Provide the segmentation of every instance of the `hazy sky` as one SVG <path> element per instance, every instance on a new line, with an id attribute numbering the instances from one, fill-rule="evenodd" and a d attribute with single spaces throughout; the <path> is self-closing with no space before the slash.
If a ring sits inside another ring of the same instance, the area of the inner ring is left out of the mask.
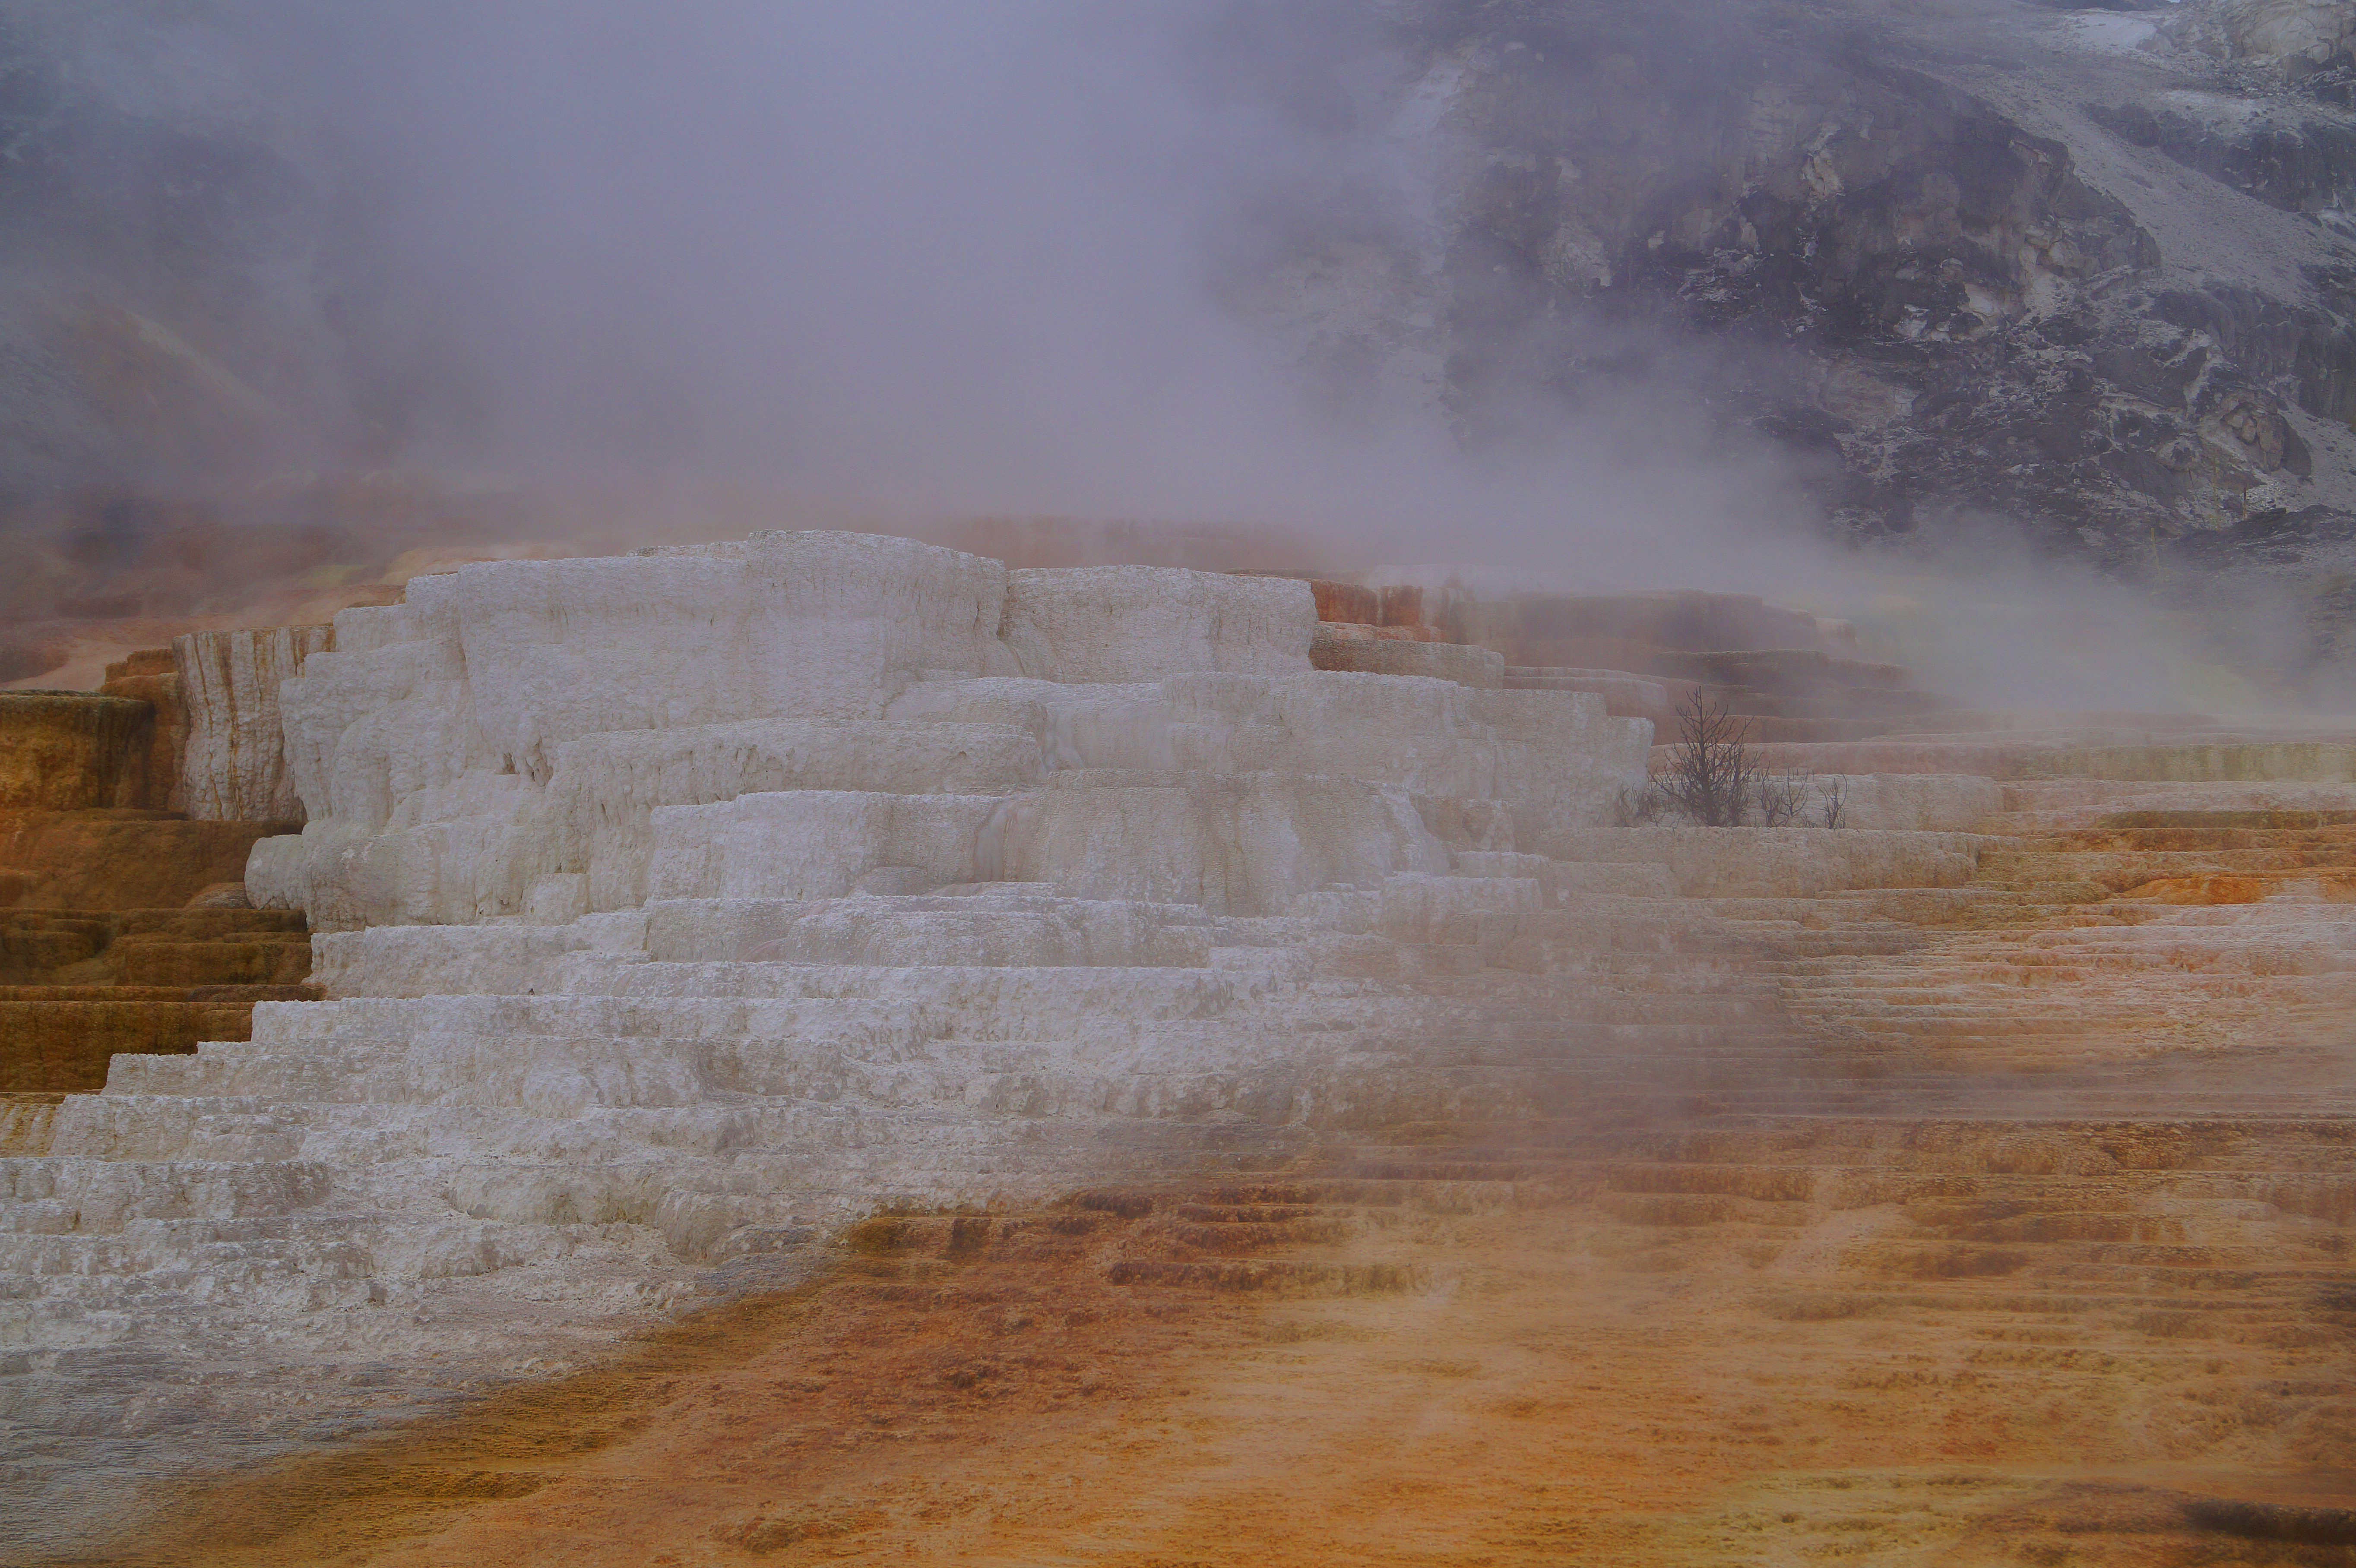
<path id="1" fill-rule="evenodd" d="M 348 10 L 326 39 L 345 155 L 368 174 L 372 268 L 394 323 L 373 347 L 430 389 L 421 432 L 436 450 L 539 459 L 754 468 L 831 484 L 1016 492 L 1103 483 L 1169 485 L 1214 453 L 1236 463 L 1282 412 L 1275 355 L 1209 299 L 1205 246 L 1243 170 L 1216 109 L 1187 96 L 1164 8 L 1044 3 L 645 4 L 536 0 L 487 6 L 430 3 Z"/>
<path id="2" fill-rule="evenodd" d="M 1440 398 L 1434 262 L 1447 233 L 1432 171 L 1445 154 L 1444 93 L 1386 46 L 1370 5 L 913 0 L 688 0 L 658 7 L 616 0 L 426 1 L 301 13 L 302 67 L 350 177 L 372 381 L 396 388 L 415 452 L 440 462 L 742 475 L 885 509 L 1320 520 L 1406 533 L 1392 552 L 1424 556 L 1485 535 L 1552 541 L 1575 531 L 1589 560 L 1649 555 L 1705 518 L 1710 537 L 1794 512 L 1775 473 L 1673 410 L 1632 408 L 1542 426 L 1526 451 L 1465 457 Z M 1265 308 L 1302 289 L 1285 251 L 1339 235 L 1369 279 L 1314 279 L 1323 308 L 1349 318 L 1320 341 Z M 1322 361 L 1338 333 L 1378 368 L 1379 396 L 1336 400 Z"/>

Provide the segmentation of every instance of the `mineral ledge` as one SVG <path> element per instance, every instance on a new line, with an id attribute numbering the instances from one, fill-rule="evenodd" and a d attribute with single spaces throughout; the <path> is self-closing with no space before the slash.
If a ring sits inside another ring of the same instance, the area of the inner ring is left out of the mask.
<path id="1" fill-rule="evenodd" d="M 2340 806 L 2355 752 L 2334 744 L 2297 786 L 2134 783 L 2169 773 L 2070 764 L 2061 739 L 2009 736 L 1783 748 L 1847 770 L 1842 829 L 1616 827 L 1621 793 L 1644 778 L 1653 723 L 1612 714 L 1576 670 L 1500 684 L 1496 659 L 1456 645 L 1385 641 L 1385 661 L 1462 677 L 1313 667 L 1319 603 L 1304 581 L 1139 567 L 1030 570 L 902 539 L 785 531 L 618 558 L 486 562 L 410 582 L 405 603 L 344 610 L 331 634 L 182 649 L 182 686 L 196 692 L 180 795 L 199 809 L 304 815 L 303 829 L 256 842 L 244 878 L 252 902 L 307 916 L 324 1000 L 256 1003 L 250 1040 L 114 1059 L 103 1091 L 0 1106 L 0 1421 L 10 1438 L 14 1543 L 48 1547 L 132 1520 L 147 1476 L 321 1440 L 495 1381 L 562 1370 L 685 1303 L 806 1275 L 842 1225 L 884 1209 L 1024 1204 L 1109 1184 L 1274 1167 L 1317 1139 L 1541 1115 L 1625 1119 L 1668 1084 L 1733 1081 L 1785 1098 L 1818 976 L 1779 1014 L 1772 983 L 1734 960 L 1744 923 L 1812 955 L 1833 928 L 1868 936 L 1936 912 L 2048 897 L 1976 880 L 1998 831 L 2057 830 L 2124 805 Z M 2154 955 L 2291 940 L 2340 955 L 2349 930 L 2340 895 L 2180 911 L 2158 889 L 2127 935 Z M 1996 765 L 1937 767 L 2000 750 L 2020 768 L 2094 775 L 2004 786 Z M 1955 972 L 1976 1019 L 1989 1009 L 1984 954 Z"/>
<path id="2" fill-rule="evenodd" d="M 1601 697 L 1312 668 L 1317 612 L 1307 582 L 1139 567 L 1031 570 L 902 539 L 819 531 L 611 558 L 486 563 L 412 581 L 404 603 L 348 610 L 289 679 L 213 682 L 256 711 L 198 713 L 184 784 L 190 801 L 300 798 L 303 832 L 260 841 L 245 878 L 253 902 L 307 913 L 327 1001 L 259 1004 L 251 1040 L 115 1060 L 104 1093 L 18 1107 L 0 1180 L 0 1342 L 23 1373 L 0 1385 L 16 1431 L 80 1435 L 19 1457 L 23 1477 L 70 1489 L 199 1423 L 216 1449 L 316 1435 L 359 1413 L 561 1363 L 723 1279 L 776 1277 L 831 1226 L 889 1204 L 990 1203 L 1184 1162 L 1258 1157 L 1317 1124 L 1364 1113 L 1373 1085 L 1353 1065 L 1375 1042 L 1441 1026 L 1400 1006 L 1462 1008 L 1420 977 L 1476 974 L 1519 944 L 1542 986 L 1535 923 L 1571 896 L 1538 848 L 1598 826 L 1644 766 L 1651 725 L 1608 716 Z M 248 662 L 294 668 L 298 650 L 271 647 Z"/>

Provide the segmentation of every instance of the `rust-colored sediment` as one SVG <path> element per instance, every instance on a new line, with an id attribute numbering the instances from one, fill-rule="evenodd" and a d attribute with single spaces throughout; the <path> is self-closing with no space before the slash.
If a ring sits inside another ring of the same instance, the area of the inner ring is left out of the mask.
<path id="1" fill-rule="evenodd" d="M 312 965 L 306 926 L 300 912 L 247 908 L 241 878 L 252 846 L 262 837 L 299 829 L 299 822 L 192 820 L 165 805 L 176 796 L 187 725 L 169 649 L 147 650 L 112 667 L 107 694 L 0 692 L 0 1093 L 96 1093 L 117 1053 L 191 1053 L 201 1041 L 249 1040 L 255 1001 L 318 997 L 305 982 Z"/>
<path id="2" fill-rule="evenodd" d="M 348 1452 L 249 1474 L 172 1509 L 168 1530 L 97 1562 L 189 1564 L 733 1563 L 754 1561 L 1177 1563 L 2341 1563 L 2349 1551 L 2356 1296 L 2344 1225 L 2356 1187 L 2356 1125 L 2291 1118 L 2201 1125 L 1785 1119 L 1629 1136 L 1610 1159 L 1515 1148 L 1333 1155 L 1291 1183 L 1096 1200 L 1028 1215 L 871 1221 L 828 1278 L 798 1291 L 732 1304 L 652 1335 L 600 1369 L 511 1392 Z"/>
<path id="3" fill-rule="evenodd" d="M 1571 1137 L 1551 1125 L 1402 1127 L 1396 1147 L 1330 1148 L 1261 1186 L 1097 1195 L 1034 1212 L 875 1220 L 853 1232 L 822 1278 L 658 1329 L 595 1369 L 516 1388 L 409 1427 L 161 1496 L 150 1532 L 86 1562 L 187 1565 L 728 1564 L 761 1561 L 1173 1564 L 2316 1564 L 2356 1563 L 2356 1119 L 2343 1115 L 2351 1025 L 2344 970 L 2308 928 L 2350 896 L 2356 833 L 2345 811 L 2126 811 L 2064 828 L 2025 784 L 1968 887 L 1716 903 L 1841 1092 L 1842 1115 L 1792 1115 L 1775 1083 L 1698 1097 L 1689 1122 Z M 284 978 L 300 938 L 253 913 L 23 913 L 0 923 L 20 984 L 0 1004 L 32 1022 L 105 985 L 172 985 L 233 958 L 250 986 Z M 28 1125 L 52 1114 L 54 1095 L 20 1094 L 0 1111 Z"/>
<path id="4" fill-rule="evenodd" d="M 2210 813 L 2022 832 L 1965 889 L 1881 896 L 1864 918 L 1821 926 L 1728 903 L 1782 987 L 1789 1021 L 1861 1078 L 1843 1115 L 1717 1114 L 1575 1138 L 1551 1125 L 1403 1127 L 1395 1146 L 1328 1149 L 1263 1186 L 1102 1195 L 1033 1213 L 873 1221 L 822 1280 L 662 1328 L 596 1369 L 513 1391 L 344 1450 L 282 1463 L 172 1499 L 153 1533 L 93 1562 L 168 1564 L 725 1564 L 766 1561 L 1160 1564 L 2324 1564 L 2356 1561 L 2356 1120 L 2296 1087 L 2304 1072 L 2343 1083 L 2349 1023 L 2338 976 L 2295 960 L 2301 903 L 2218 906 L 2219 923 L 2168 928 L 2172 883 L 2207 877 L 2338 886 L 2350 858 L 2345 821 Z"/>

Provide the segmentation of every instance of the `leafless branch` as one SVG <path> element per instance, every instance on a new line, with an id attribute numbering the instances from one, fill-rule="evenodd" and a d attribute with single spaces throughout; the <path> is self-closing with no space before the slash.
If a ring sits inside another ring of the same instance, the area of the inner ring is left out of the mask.
<path id="1" fill-rule="evenodd" d="M 1678 712 L 1678 738 L 1665 771 L 1655 776 L 1653 786 L 1664 802 L 1704 827 L 1739 826 L 1758 773 L 1748 746 L 1749 720 L 1732 716 L 1724 699 L 1713 703 L 1704 689 L 1697 688 Z"/>
<path id="2" fill-rule="evenodd" d="M 1801 820 L 1806 802 L 1807 775 L 1788 769 L 1779 773 L 1772 774 L 1762 771 L 1754 776 L 1752 793 L 1762 826 L 1772 827 L 1794 825 Z"/>

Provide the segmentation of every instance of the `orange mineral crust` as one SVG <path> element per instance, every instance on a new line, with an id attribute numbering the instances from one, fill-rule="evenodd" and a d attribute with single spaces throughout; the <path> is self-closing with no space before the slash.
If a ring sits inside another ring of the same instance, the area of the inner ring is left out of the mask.
<path id="1" fill-rule="evenodd" d="M 2345 1260 L 2330 1215 L 2279 1209 L 2261 1219 L 2241 1191 L 2350 1191 L 2349 1126 L 2251 1120 L 2186 1135 L 2097 1123 L 1792 1122 L 1627 1138 L 1617 1160 L 1543 1148 L 1332 1150 L 1293 1182 L 1177 1192 L 1097 1193 L 1030 1214 L 880 1219 L 854 1230 L 824 1278 L 716 1307 L 632 1345 L 605 1367 L 492 1396 L 461 1414 L 187 1497 L 160 1531 L 94 1560 L 181 1564 L 732 1563 L 747 1561 L 1183 1563 L 1785 1563 L 1827 1557 L 1940 1563 L 2329 1562 L 2350 1515 Z"/>
<path id="2" fill-rule="evenodd" d="M 83 1564 L 728 1563 L 749 1561 L 1185 1563 L 2333 1563 L 2354 1545 L 2356 731 L 2334 718 L 1965 709 L 1848 651 L 1839 625 L 1730 595 L 1482 597 L 1451 584 L 1114 562 L 1019 568 L 902 538 L 776 531 L 620 557 L 476 561 L 312 629 L 198 631 L 123 665 L 121 692 L 16 697 L 10 835 L 0 838 L 0 1214 L 2 1558 Z M 1560 664 L 1590 624 L 1623 644 L 1619 665 Z"/>

